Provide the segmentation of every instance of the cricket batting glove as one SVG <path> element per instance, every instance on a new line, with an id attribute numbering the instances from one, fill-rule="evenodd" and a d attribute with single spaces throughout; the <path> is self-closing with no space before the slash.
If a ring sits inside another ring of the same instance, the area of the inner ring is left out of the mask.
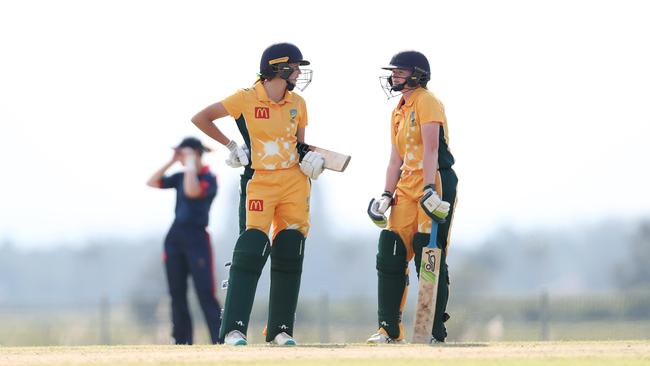
<path id="1" fill-rule="evenodd" d="M 324 167 L 324 159 L 321 154 L 317 152 L 309 151 L 304 157 L 300 163 L 300 169 L 305 175 L 314 180 L 316 180 L 323 171 Z"/>
<path id="2" fill-rule="evenodd" d="M 440 199 L 435 189 L 435 184 L 429 184 L 424 187 L 423 195 L 420 200 L 420 205 L 427 215 L 437 222 L 440 223 L 444 223 L 446 218 L 449 214 L 450 204 Z"/>
<path id="3" fill-rule="evenodd" d="M 247 146 L 245 145 L 242 147 L 238 146 L 232 139 L 226 146 L 230 151 L 229 158 L 225 161 L 227 165 L 233 168 L 237 168 L 248 165 L 250 160 L 249 158 L 250 152 Z"/>
<path id="4" fill-rule="evenodd" d="M 372 221 L 376 225 L 381 228 L 385 228 L 387 224 L 387 219 L 385 214 L 388 209 L 392 204 L 393 200 L 391 192 L 385 191 L 379 200 L 374 198 L 370 201 L 367 212 Z"/>

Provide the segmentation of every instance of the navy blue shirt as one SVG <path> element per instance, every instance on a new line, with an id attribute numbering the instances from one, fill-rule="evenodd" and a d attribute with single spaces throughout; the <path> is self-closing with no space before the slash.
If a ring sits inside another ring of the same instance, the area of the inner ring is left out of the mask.
<path id="1" fill-rule="evenodd" d="M 175 217 L 174 224 L 179 224 L 204 227 L 207 227 L 209 219 L 209 211 L 213 200 L 217 192 L 217 184 L 216 177 L 209 169 L 206 165 L 198 173 L 199 182 L 202 192 L 200 197 L 194 198 L 187 197 L 183 188 L 183 183 L 184 173 L 180 172 L 172 175 L 163 177 L 160 182 L 160 188 L 176 188 L 176 198 Z"/>

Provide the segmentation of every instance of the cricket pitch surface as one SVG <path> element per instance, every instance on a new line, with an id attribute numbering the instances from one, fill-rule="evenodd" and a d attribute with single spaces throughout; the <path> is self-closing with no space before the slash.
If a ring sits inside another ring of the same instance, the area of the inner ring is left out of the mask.
<path id="1" fill-rule="evenodd" d="M 294 347 L 282 347 L 263 345 L 252 345 L 239 347 L 199 345 L 191 346 L 162 346 L 158 345 L 128 346 L 30 347 L 0 347 L 0 366 L 41 365 L 190 365 L 368 365 L 377 366 L 400 365 L 497 365 L 501 366 L 520 365 L 650 365 L 650 341 L 602 341 L 598 342 L 502 342 L 480 343 L 453 343 L 432 346 L 420 345 L 388 345 L 374 346 L 362 344 L 307 344 Z"/>

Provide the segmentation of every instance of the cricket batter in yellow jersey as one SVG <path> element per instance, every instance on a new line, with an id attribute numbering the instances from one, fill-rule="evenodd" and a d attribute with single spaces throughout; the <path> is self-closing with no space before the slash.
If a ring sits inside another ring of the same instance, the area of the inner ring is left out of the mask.
<path id="1" fill-rule="evenodd" d="M 225 343 L 231 345 L 247 345 L 246 335 L 257 284 L 267 258 L 271 256 L 271 282 L 266 341 L 281 345 L 295 345 L 293 329 L 301 276 L 305 242 L 309 229 L 309 213 L 310 179 L 316 179 L 323 171 L 324 159 L 319 153 L 310 152 L 301 157 L 295 144 L 303 141 L 308 120 L 305 100 L 292 90 L 296 87 L 303 91 L 311 81 L 312 71 L 299 68 L 309 64 L 295 45 L 288 43 L 270 45 L 261 56 L 259 78 L 252 87 L 240 90 L 223 100 L 207 107 L 192 118 L 192 122 L 207 135 L 229 148 L 230 154 L 227 164 L 232 167 L 246 167 L 241 177 L 240 216 L 240 234 L 234 249 L 220 335 Z M 214 120 L 229 115 L 234 118 L 244 141 L 243 147 L 226 137 L 215 125 Z M 274 229 L 269 237 L 271 225 Z"/>
<path id="2" fill-rule="evenodd" d="M 430 67 L 427 58 L 421 53 L 414 51 L 405 51 L 394 55 L 387 70 L 391 70 L 391 75 L 380 79 L 388 96 L 402 95 L 392 114 L 391 123 L 391 154 L 386 174 L 385 190 L 380 199 L 372 199 L 367 212 L 374 223 L 383 228 L 379 240 L 376 266 L 378 275 L 378 331 L 368 339 L 368 343 L 404 343 L 405 336 L 401 318 L 407 294 L 408 264 L 413 257 L 419 275 L 422 248 L 428 245 L 433 219 L 439 223 L 436 243 L 442 250 L 442 257 L 436 308 L 432 333 L 432 342 L 444 342 L 447 335 L 444 323 L 449 317 L 445 312 L 449 293 L 448 269 L 445 260 L 449 243 L 449 234 L 456 198 L 457 177 L 452 168 L 454 161 L 448 147 L 447 121 L 442 103 L 427 88 L 427 83 L 430 79 Z M 389 207 L 391 208 L 388 220 L 384 216 Z"/>

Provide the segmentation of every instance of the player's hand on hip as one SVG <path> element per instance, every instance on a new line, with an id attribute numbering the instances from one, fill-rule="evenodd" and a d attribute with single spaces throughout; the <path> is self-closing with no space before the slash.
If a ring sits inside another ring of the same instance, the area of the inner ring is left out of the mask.
<path id="1" fill-rule="evenodd" d="M 226 146 L 230 151 L 229 159 L 225 160 L 227 165 L 233 168 L 237 168 L 248 165 L 250 160 L 249 158 L 250 152 L 247 146 L 243 145 L 242 147 L 238 146 L 232 139 Z"/>
<path id="2" fill-rule="evenodd" d="M 380 228 L 385 228 L 387 224 L 387 219 L 385 215 L 386 212 L 393 202 L 393 198 L 391 193 L 387 191 L 384 191 L 380 199 L 372 198 L 369 204 L 367 212 L 372 221 Z"/>
<path id="3" fill-rule="evenodd" d="M 324 167 L 324 159 L 322 155 L 317 152 L 309 151 L 304 157 L 300 163 L 300 170 L 307 176 L 312 179 L 316 180 L 323 171 Z"/>
<path id="4" fill-rule="evenodd" d="M 450 204 L 439 197 L 435 189 L 435 185 L 429 184 L 424 187 L 423 194 L 420 200 L 420 205 L 427 215 L 435 221 L 439 223 L 444 223 L 447 216 L 448 216 L 450 208 Z"/>

